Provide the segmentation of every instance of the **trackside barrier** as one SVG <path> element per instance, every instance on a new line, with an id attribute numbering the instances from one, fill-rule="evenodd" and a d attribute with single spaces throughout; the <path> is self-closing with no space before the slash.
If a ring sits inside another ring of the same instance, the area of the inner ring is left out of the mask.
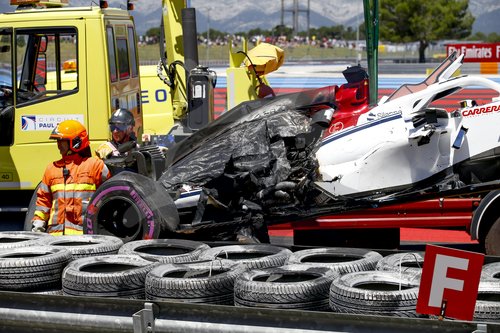
<path id="1" fill-rule="evenodd" d="M 191 333 L 219 332 L 226 333 L 286 333 L 355 332 L 389 333 L 393 332 L 462 333 L 493 333 L 500 332 L 500 324 L 456 321 L 441 321 L 428 319 L 404 318 L 341 314 L 326 312 L 245 308 L 229 306 L 179 303 L 158 301 L 152 302 L 113 298 L 104 299 L 100 298 L 34 294 L 11 292 L 0 292 L 0 332 L 70 332 L 74 333 L 93 332 L 100 332 L 112 333 L 116 332 L 151 333 L 176 332 Z"/>
<path id="2" fill-rule="evenodd" d="M 498 68 L 499 66 L 497 62 L 484 62 L 480 63 L 480 74 L 498 74 L 499 72 Z"/>

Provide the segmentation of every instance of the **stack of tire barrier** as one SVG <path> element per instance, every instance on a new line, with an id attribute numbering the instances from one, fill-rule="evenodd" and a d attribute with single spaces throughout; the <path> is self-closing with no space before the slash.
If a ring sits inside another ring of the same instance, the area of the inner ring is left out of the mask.
<path id="1" fill-rule="evenodd" d="M 475 308 L 474 320 L 483 321 L 500 321 L 500 262 L 493 262 L 483 266 L 481 279 L 478 290 L 478 295 Z"/>
<path id="2" fill-rule="evenodd" d="M 75 260 L 69 264 L 63 272 L 62 285 L 64 294 L 79 296 L 119 297 L 124 298 L 141 299 L 145 298 L 146 275 L 155 267 L 166 262 L 186 262 L 197 260 L 198 255 L 203 249 L 210 248 L 206 244 L 184 240 L 176 240 L 162 239 L 133 241 L 119 246 L 115 240 L 122 241 L 119 239 L 111 236 L 107 238 L 94 238 L 100 245 L 95 247 L 94 254 L 101 248 L 103 253 L 105 243 L 109 244 L 106 248 L 117 255 L 99 255 Z M 83 235 L 87 237 L 96 235 Z"/>
<path id="3" fill-rule="evenodd" d="M 44 243 L 51 246 L 64 248 L 71 252 L 73 260 L 86 257 L 112 254 L 116 254 L 123 245 L 123 241 L 119 238 L 113 236 L 101 235 L 82 235 L 78 236 L 74 235 L 70 236 L 66 235 L 64 236 L 51 237 L 47 239 L 44 239 Z"/>
<path id="4" fill-rule="evenodd" d="M 160 262 L 163 263 L 171 263 L 192 262 L 197 261 L 200 254 L 205 250 L 210 248 L 207 244 L 200 242 L 176 239 L 157 239 L 153 240 L 140 240 L 129 242 L 122 246 L 119 251 L 120 254 L 129 254 L 138 255 L 147 260 Z"/>
<path id="5" fill-rule="evenodd" d="M 0 232 L 0 288 L 3 290 L 14 291 L 51 293 L 52 291 L 61 289 L 61 275 L 63 270 L 71 259 L 71 253 L 65 249 L 47 246 L 45 240 L 52 238 L 50 235 L 25 231 L 18 232 Z"/>
<path id="6" fill-rule="evenodd" d="M 135 299 L 144 299 L 145 287 L 145 280 L 147 273 L 157 264 L 134 255 L 116 255 L 106 255 L 86 257 L 74 260 L 67 265 L 63 272 L 62 279 L 62 289 L 64 294 L 76 296 L 111 297 L 115 297 Z"/>
<path id="7" fill-rule="evenodd" d="M 146 281 L 146 298 L 154 300 L 160 299 L 165 300 L 183 302 L 234 305 L 234 281 L 247 270 L 253 268 L 282 266 L 292 251 L 281 247 L 264 244 L 248 244 L 246 245 L 235 245 L 221 246 L 212 248 L 208 247 L 201 249 L 201 245 L 191 252 L 198 254 L 197 258 L 191 258 L 193 262 L 180 261 L 176 263 L 160 265 L 152 270 L 148 275 Z"/>
<path id="8" fill-rule="evenodd" d="M 204 243 L 177 239 L 140 240 L 124 244 L 120 239 L 113 236 L 91 235 L 54 237 L 46 234 L 22 231 L 18 232 L 0 232 L 0 290 L 62 294 L 80 296 L 115 297 L 181 302 L 231 305 L 246 307 L 324 311 L 384 316 L 421 317 L 415 311 L 421 272 L 424 262 L 424 252 L 393 253 L 384 257 L 375 251 L 352 248 L 317 248 L 293 252 L 283 247 L 266 244 L 227 245 L 211 247 Z M 500 321 L 500 261 L 484 264 L 476 305 L 474 321 Z"/>

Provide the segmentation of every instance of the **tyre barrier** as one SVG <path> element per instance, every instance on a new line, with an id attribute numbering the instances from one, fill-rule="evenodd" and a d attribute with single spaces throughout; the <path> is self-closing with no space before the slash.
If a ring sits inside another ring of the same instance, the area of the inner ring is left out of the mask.
<path id="1" fill-rule="evenodd" d="M 48 246 L 32 246 L 21 248 L 0 249 L 0 289 L 12 291 L 39 291 L 55 289 L 60 289 L 61 283 L 61 275 L 64 268 L 71 261 L 71 253 L 66 249 Z"/>
<path id="2" fill-rule="evenodd" d="M 94 256 L 77 259 L 69 263 L 62 273 L 62 290 L 65 295 L 82 296 L 116 297 L 134 299 L 144 299 L 145 291 L 145 281 L 147 273 L 157 264 L 142 258 L 139 256 L 114 254 L 116 255 Z"/>
<path id="3" fill-rule="evenodd" d="M 342 274 L 358 271 L 374 270 L 379 260 L 382 259 L 382 255 L 374 251 L 356 248 L 349 248 L 333 247 L 331 248 L 320 248 L 301 250 L 295 252 L 291 254 L 287 261 L 287 264 L 298 264 L 307 265 L 311 267 L 326 267 L 334 270 Z"/>
<path id="4" fill-rule="evenodd" d="M 479 283 L 477 300 L 475 305 L 474 320 L 483 321 L 491 321 L 500 322 L 500 262 L 495 262 L 483 265 L 480 283 Z"/>
<path id="5" fill-rule="evenodd" d="M 36 232 L 28 231 L 4 231 L 0 233 L 0 249 L 16 248 L 23 247 L 43 245 L 44 243 L 42 238 L 48 238 L 53 236 L 47 233 Z"/>
<path id="6" fill-rule="evenodd" d="M 215 247 L 202 251 L 199 257 L 199 260 L 207 260 L 224 259 L 244 264 L 247 268 L 252 269 L 257 268 L 278 267 L 283 265 L 292 252 L 288 249 L 274 245 L 264 244 L 246 244 L 242 245 L 231 245 Z"/>
<path id="7" fill-rule="evenodd" d="M 422 269 L 424 264 L 424 252 L 409 252 L 405 253 L 397 253 L 388 255 L 379 260 L 376 266 L 376 270 L 381 271 L 388 271 L 401 272 L 413 274 L 421 274 Z"/>
<path id="8" fill-rule="evenodd" d="M 42 239 L 45 243 L 51 246 L 65 248 L 72 254 L 72 258 L 75 259 L 92 256 L 97 256 L 109 254 L 116 254 L 123 244 L 123 241 L 117 237 L 104 235 L 62 235 L 64 236 L 52 237 L 48 239 Z"/>
<path id="9" fill-rule="evenodd" d="M 146 299 L 153 300 L 164 300 L 189 303 L 200 303 L 226 305 L 233 305 L 234 280 L 246 270 L 246 266 L 222 259 L 209 262 L 174 264 L 162 264 L 154 268 L 147 274 L 145 286 Z"/>
<path id="10" fill-rule="evenodd" d="M 179 239 L 156 239 L 152 240 L 139 240 L 126 243 L 119 250 L 119 254 L 129 254 L 138 255 L 147 260 L 151 261 L 155 261 L 163 263 L 171 263 L 192 262 L 198 260 L 199 256 L 201 252 L 210 248 L 207 244 L 201 242 Z"/>
<path id="11" fill-rule="evenodd" d="M 416 311 L 416 305 L 419 287 L 419 280 L 412 275 L 401 274 L 389 271 L 360 271 L 345 274 L 334 280 L 330 287 L 329 300 L 332 311 L 342 313 L 347 313 L 405 317 L 421 317 Z"/>
<path id="12" fill-rule="evenodd" d="M 146 239 L 157 239 L 164 232 L 175 231 L 179 223 L 178 212 L 174 202 L 170 196 L 160 184 L 145 176 L 127 171 L 123 171 L 105 182 L 96 190 L 89 202 L 83 222 L 84 234 L 94 234 L 113 235 L 119 237 L 125 243 L 135 240 Z"/>
<path id="13" fill-rule="evenodd" d="M 263 269 L 256 269 L 245 272 L 236 279 L 234 290 L 234 301 L 236 306 L 245 307 L 261 307 L 279 309 L 296 309 L 320 311 L 330 311 L 328 296 L 331 283 L 335 278 L 339 277 L 339 273 L 325 267 L 310 267 L 303 265 L 286 265 L 281 267 L 275 267 Z"/>

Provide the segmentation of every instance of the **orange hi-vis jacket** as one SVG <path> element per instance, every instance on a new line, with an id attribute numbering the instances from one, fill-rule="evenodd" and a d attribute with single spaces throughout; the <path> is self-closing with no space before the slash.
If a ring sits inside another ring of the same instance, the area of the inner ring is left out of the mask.
<path id="1" fill-rule="evenodd" d="M 111 176 L 109 170 L 102 160 L 92 157 L 82 157 L 77 154 L 65 156 L 59 160 L 48 165 L 38 189 L 37 194 L 36 208 L 33 220 L 42 220 L 46 222 L 47 226 L 47 232 L 54 235 L 78 235 L 83 234 L 83 223 L 82 212 L 85 211 L 89 200 L 98 187 L 107 179 Z"/>

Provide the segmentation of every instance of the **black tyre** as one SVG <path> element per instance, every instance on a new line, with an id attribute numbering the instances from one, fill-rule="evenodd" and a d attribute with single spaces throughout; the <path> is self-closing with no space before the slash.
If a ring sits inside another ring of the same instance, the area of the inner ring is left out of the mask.
<path id="1" fill-rule="evenodd" d="M 0 232 L 0 249 L 16 248 L 23 247 L 34 246 L 46 244 L 44 239 L 50 239 L 55 237 L 46 233 L 36 232 L 32 232 L 30 228 L 30 231 L 8 231 Z"/>
<path id="2" fill-rule="evenodd" d="M 153 300 L 165 300 L 190 303 L 201 303 L 227 305 L 233 305 L 234 280 L 243 273 L 246 268 L 233 262 L 224 260 L 215 260 L 211 262 L 176 264 L 162 264 L 156 267 L 147 275 L 146 279 L 145 288 L 146 298 Z"/>
<path id="3" fill-rule="evenodd" d="M 291 254 L 287 261 L 288 264 L 301 264 L 313 267 L 327 267 L 343 274 L 350 272 L 371 270 L 375 269 L 377 262 L 383 257 L 378 252 L 356 248 L 347 248 L 335 247 L 333 248 L 325 248 L 309 249 L 297 251 Z"/>
<path id="4" fill-rule="evenodd" d="M 30 247 L 6 249 L 0 249 L 0 289 L 4 290 L 25 291 L 38 291 L 47 289 L 60 288 L 62 271 L 71 259 L 71 253 L 65 249 L 47 246 L 30 246 Z"/>
<path id="5" fill-rule="evenodd" d="M 497 296 L 495 300 L 481 300 L 482 295 L 478 293 L 478 298 L 476 302 L 473 320 L 478 321 L 491 321 L 500 322 L 500 295 L 495 295 Z"/>
<path id="6" fill-rule="evenodd" d="M 135 173 L 124 171 L 105 182 L 99 187 L 90 200 L 84 220 L 84 234 L 100 234 L 117 236 L 122 239 L 125 243 L 133 240 L 158 238 L 162 232 L 175 230 L 179 223 L 179 216 L 173 200 L 160 184 L 147 177 Z"/>
<path id="7" fill-rule="evenodd" d="M 376 266 L 376 270 L 383 271 L 387 271 L 402 272 L 416 274 L 421 274 L 424 262 L 424 252 L 409 252 L 405 253 L 397 253 L 388 255 L 384 257 L 378 262 Z"/>
<path id="8" fill-rule="evenodd" d="M 485 250 L 486 254 L 491 255 L 500 256 L 500 217 L 498 217 L 489 230 L 485 238 Z"/>
<path id="9" fill-rule="evenodd" d="M 485 282 L 487 281 L 491 282 L 500 289 L 500 261 L 498 262 L 494 262 L 487 264 L 483 265 L 481 275 L 481 282 Z"/>
<path id="10" fill-rule="evenodd" d="M 156 239 L 154 240 L 140 240 L 127 243 L 120 248 L 119 253 L 122 254 L 131 254 L 138 255 L 145 259 L 152 261 L 156 261 L 164 263 L 169 263 L 192 262 L 198 260 L 199 256 L 201 252 L 210 248 L 207 244 L 200 242 L 177 239 Z"/>
<path id="11" fill-rule="evenodd" d="M 245 272 L 240 276 L 236 280 L 234 288 L 234 301 L 236 306 L 251 307 L 262 307 L 269 308 L 329 311 L 329 289 L 333 280 L 340 274 L 326 267 L 309 267 L 305 265 L 284 265 L 286 266 L 261 269 L 256 269 Z"/>
<path id="12" fill-rule="evenodd" d="M 25 217 L 23 230 L 26 231 L 32 231 L 32 218 L 33 220 L 35 209 L 36 211 L 37 192 L 40 186 L 41 182 L 40 182 L 35 189 L 33 193 L 29 203 L 27 212 Z"/>
<path id="13" fill-rule="evenodd" d="M 385 271 L 365 271 L 359 272 L 347 273 L 334 280 L 330 289 L 330 307 L 334 312 L 404 317 L 420 317 L 416 312 L 416 305 L 419 287 L 419 281 L 415 279 L 413 275 L 401 274 L 395 272 Z"/>
<path id="14" fill-rule="evenodd" d="M 146 275 L 156 264 L 137 256 L 129 255 L 106 255 L 104 256 L 98 256 L 81 258 L 70 262 L 64 270 L 62 276 L 62 290 L 65 295 L 107 297 L 116 297 L 136 299 L 144 299 L 144 287 Z"/>
<path id="15" fill-rule="evenodd" d="M 74 259 L 91 256 L 96 256 L 108 254 L 116 254 L 123 244 L 123 241 L 117 237 L 104 235 L 62 235 L 64 236 L 53 237 L 45 241 L 45 243 L 51 246 L 65 248 L 71 252 L 73 260 Z"/>
<path id="16" fill-rule="evenodd" d="M 475 306 L 474 320 L 500 321 L 500 262 L 495 262 L 484 265 L 482 271 L 481 278 L 478 289 L 478 294 Z"/>
<path id="17" fill-rule="evenodd" d="M 237 263 L 241 263 L 250 269 L 257 268 L 278 267 L 284 264 L 292 252 L 285 248 L 277 246 L 265 244 L 247 244 L 243 245 L 232 245 L 216 247 L 208 249 L 202 252 L 199 257 L 200 260 L 207 260 L 224 259 L 233 261 Z"/>

